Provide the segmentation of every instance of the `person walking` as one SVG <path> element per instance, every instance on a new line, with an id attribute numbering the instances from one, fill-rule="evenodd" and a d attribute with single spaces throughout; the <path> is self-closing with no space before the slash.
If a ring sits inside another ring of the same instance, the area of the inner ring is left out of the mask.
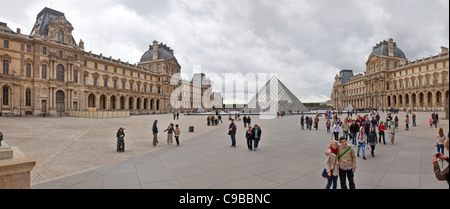
<path id="1" fill-rule="evenodd" d="M 244 115 L 243 119 L 244 127 L 245 129 L 247 126 L 247 117 Z"/>
<path id="2" fill-rule="evenodd" d="M 368 135 L 365 130 L 365 126 L 361 126 L 360 130 L 357 137 L 358 146 L 357 153 L 357 157 L 359 157 L 360 150 L 362 147 L 362 151 L 363 159 L 366 160 L 365 155 L 365 147 L 367 139 L 367 135 Z"/>
<path id="3" fill-rule="evenodd" d="M 319 122 L 319 118 L 317 115 L 314 120 L 314 126 L 317 131 L 318 129 Z"/>
<path id="4" fill-rule="evenodd" d="M 166 132 L 167 132 L 167 144 L 169 145 L 173 143 L 173 135 L 174 129 L 173 125 L 174 127 L 173 123 L 170 123 L 167 129 L 163 131 Z"/>
<path id="5" fill-rule="evenodd" d="M 236 141 L 235 137 L 237 128 L 235 124 L 234 125 L 234 120 L 231 120 L 231 124 L 229 126 L 228 135 L 230 135 L 232 144 L 231 145 L 230 147 L 236 147 Z"/>
<path id="6" fill-rule="evenodd" d="M 124 128 L 120 127 L 116 135 L 117 139 L 117 152 L 124 152 L 125 145 L 124 140 L 125 135 L 124 130 Z"/>
<path id="7" fill-rule="evenodd" d="M 326 120 L 327 133 L 329 133 L 330 132 L 331 122 L 329 118 Z"/>
<path id="8" fill-rule="evenodd" d="M 349 122 L 347 117 L 342 124 L 343 137 L 344 135 L 346 138 L 346 140 L 348 140 L 349 132 Z"/>
<path id="9" fill-rule="evenodd" d="M 390 133 L 389 137 L 390 135 L 391 144 L 394 144 L 395 135 L 396 131 L 396 128 L 394 123 L 396 122 L 392 121 L 391 122 L 391 123 L 388 129 L 389 135 Z"/>
<path id="10" fill-rule="evenodd" d="M 252 128 L 253 127 L 249 126 L 247 131 L 246 132 L 245 138 L 246 138 L 249 151 L 252 151 L 253 147 L 253 139 L 254 141 L 253 137 Z"/>
<path id="11" fill-rule="evenodd" d="M 377 141 L 377 135 L 375 129 L 374 125 L 373 127 L 372 125 L 371 130 L 369 133 L 369 135 L 367 140 L 369 145 L 370 145 L 372 158 L 374 157 L 374 152 Z"/>
<path id="12" fill-rule="evenodd" d="M 436 144 L 438 154 L 439 153 L 445 154 L 444 151 L 444 145 L 446 138 L 444 134 L 443 128 L 440 128 L 438 132 L 438 135 L 436 137 L 438 140 Z"/>
<path id="13" fill-rule="evenodd" d="M 398 130 L 399 120 L 397 116 L 396 115 L 394 120 L 395 124 L 395 128 L 398 133 Z"/>
<path id="14" fill-rule="evenodd" d="M 300 119 L 301 129 L 302 130 L 304 130 L 304 124 L 305 120 L 303 114 Z"/>
<path id="15" fill-rule="evenodd" d="M 175 139 L 177 144 L 176 146 L 178 147 L 180 143 L 179 142 L 179 137 L 181 132 L 179 128 L 179 126 L 177 123 L 175 126 L 175 131 L 174 129 L 175 135 Z"/>
<path id="16" fill-rule="evenodd" d="M 384 131 L 388 129 L 384 126 L 384 122 L 382 121 L 381 120 L 379 127 L 378 125 L 379 137 L 379 143 L 381 143 L 381 138 L 383 138 L 383 144 L 386 144 L 385 139 L 385 135 Z"/>
<path id="17" fill-rule="evenodd" d="M 405 123 L 406 127 L 405 131 L 406 130 L 409 130 L 409 115 L 406 115 Z"/>
<path id="18" fill-rule="evenodd" d="M 247 123 L 249 127 L 251 124 L 251 117 L 249 116 L 247 116 Z"/>
<path id="19" fill-rule="evenodd" d="M 355 120 L 353 120 L 351 125 L 350 126 L 350 132 L 352 140 L 352 144 L 355 145 L 356 145 L 356 141 L 357 135 L 359 131 L 359 127 Z"/>
<path id="20" fill-rule="evenodd" d="M 336 120 L 333 125 L 333 129 L 332 127 L 334 137 L 337 142 L 339 138 L 340 127 L 337 120 Z"/>
<path id="21" fill-rule="evenodd" d="M 258 150 L 259 142 L 261 138 L 262 132 L 261 128 L 256 124 L 255 124 L 252 130 L 252 133 L 254 141 L 254 151 L 257 151 Z"/>
<path id="22" fill-rule="evenodd" d="M 157 125 L 158 121 L 156 119 L 153 124 L 152 130 L 153 134 L 153 146 L 157 148 L 159 143 L 158 139 L 157 138 L 158 130 Z"/>
<path id="23" fill-rule="evenodd" d="M 326 156 L 325 163 L 325 168 L 328 175 L 326 189 L 330 189 L 331 185 L 333 185 L 333 189 L 337 189 L 337 183 L 339 172 L 338 168 L 337 170 L 336 168 L 338 155 L 338 141 L 333 140 L 330 145 L 328 150 L 327 151 L 330 155 Z"/>
<path id="24" fill-rule="evenodd" d="M 412 113 L 412 125 L 413 127 L 417 127 L 416 121 L 416 117 L 415 113 Z"/>

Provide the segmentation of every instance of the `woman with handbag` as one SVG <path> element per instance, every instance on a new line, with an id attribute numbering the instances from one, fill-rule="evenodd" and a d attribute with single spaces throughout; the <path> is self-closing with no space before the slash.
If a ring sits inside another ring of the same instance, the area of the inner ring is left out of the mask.
<path id="1" fill-rule="evenodd" d="M 326 173 L 327 182 L 326 189 L 330 189 L 331 185 L 333 185 L 333 189 L 337 189 L 337 183 L 339 172 L 339 171 L 336 166 L 337 162 L 338 150 L 338 141 L 333 140 L 330 145 L 328 150 L 326 151 L 330 154 L 326 157 L 325 164 L 325 168 L 324 172 L 326 172 Z"/>

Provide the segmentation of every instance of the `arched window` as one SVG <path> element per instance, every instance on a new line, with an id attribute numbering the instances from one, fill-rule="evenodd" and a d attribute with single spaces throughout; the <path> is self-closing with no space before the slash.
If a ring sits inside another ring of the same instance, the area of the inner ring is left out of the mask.
<path id="1" fill-rule="evenodd" d="M 56 77 L 57 81 L 62 82 L 64 82 L 64 69 L 63 65 L 59 64 L 57 67 L 56 72 Z"/>
<path id="2" fill-rule="evenodd" d="M 58 42 L 59 42 L 63 43 L 64 41 L 64 34 L 63 30 L 59 30 L 58 35 Z"/>
<path id="3" fill-rule="evenodd" d="M 30 89 L 26 89 L 26 94 L 25 92 L 26 98 L 25 97 L 26 103 L 25 101 L 26 105 L 27 106 L 31 106 L 31 90 Z"/>

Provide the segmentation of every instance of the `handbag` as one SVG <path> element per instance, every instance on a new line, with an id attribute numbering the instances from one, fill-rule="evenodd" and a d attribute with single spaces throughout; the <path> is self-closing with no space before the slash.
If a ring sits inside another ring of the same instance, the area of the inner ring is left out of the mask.
<path id="1" fill-rule="evenodd" d="M 329 178 L 328 173 L 326 170 L 326 168 L 324 168 L 324 170 L 322 172 L 322 177 L 327 178 Z M 337 157 L 336 156 L 335 161 L 333 167 L 334 168 L 330 171 L 332 174 L 335 167 L 337 161 Z"/>

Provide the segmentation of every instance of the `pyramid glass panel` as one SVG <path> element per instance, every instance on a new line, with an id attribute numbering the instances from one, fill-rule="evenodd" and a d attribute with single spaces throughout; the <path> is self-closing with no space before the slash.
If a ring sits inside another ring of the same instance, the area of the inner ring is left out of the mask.
<path id="1" fill-rule="evenodd" d="M 249 113 L 264 113 L 275 114 L 280 111 L 291 112 L 305 112 L 309 111 L 293 93 L 280 81 L 274 75 L 266 84 L 250 101 L 244 109 L 244 112 Z"/>

